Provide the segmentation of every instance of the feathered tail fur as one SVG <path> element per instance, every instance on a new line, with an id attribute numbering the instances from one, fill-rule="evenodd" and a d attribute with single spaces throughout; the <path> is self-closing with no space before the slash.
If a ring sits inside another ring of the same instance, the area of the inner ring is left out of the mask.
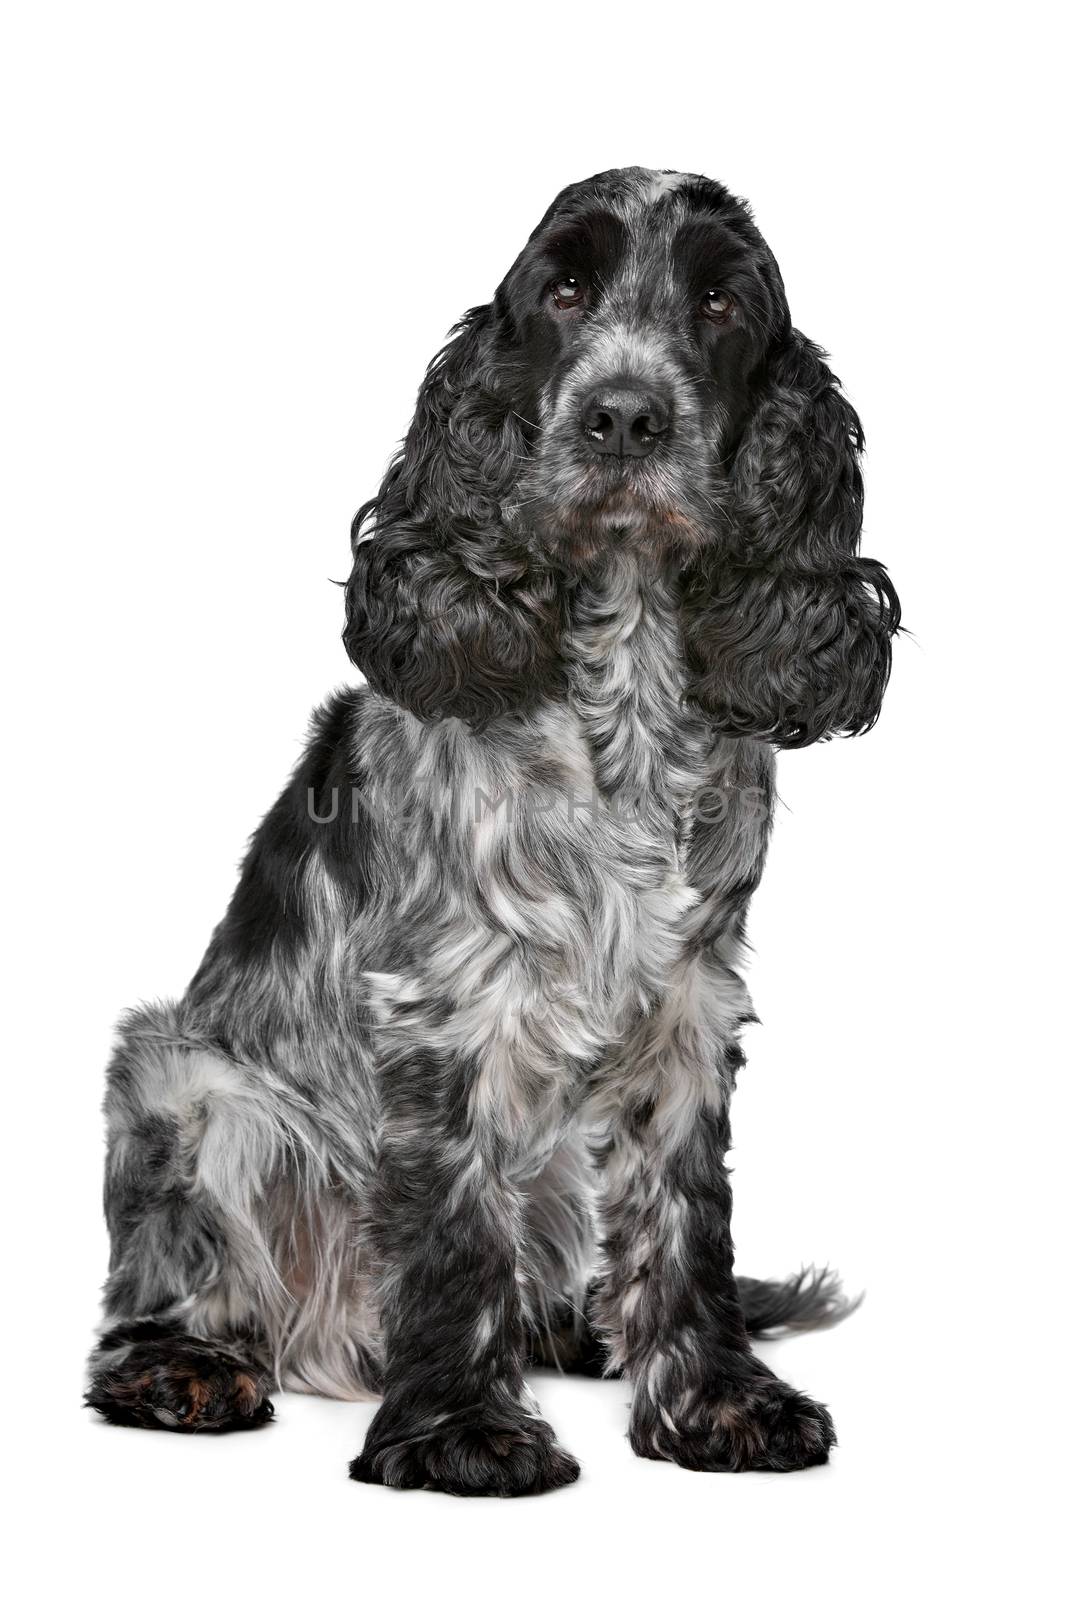
<path id="1" fill-rule="evenodd" d="M 762 1280 L 739 1276 L 736 1280 L 747 1332 L 752 1338 L 775 1338 L 787 1333 L 812 1330 L 833 1325 L 847 1318 L 861 1303 L 862 1295 L 850 1299 L 844 1292 L 837 1274 L 829 1268 L 805 1267 L 786 1280 Z"/>

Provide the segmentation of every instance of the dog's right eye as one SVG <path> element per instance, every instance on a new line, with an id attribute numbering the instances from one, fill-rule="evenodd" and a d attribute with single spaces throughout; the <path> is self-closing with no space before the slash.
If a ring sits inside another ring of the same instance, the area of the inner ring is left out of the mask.
<path id="1" fill-rule="evenodd" d="M 583 296 L 583 289 L 578 280 L 572 277 L 568 277 L 555 283 L 552 287 L 553 298 L 557 307 L 564 310 L 569 309 L 581 303 Z"/>

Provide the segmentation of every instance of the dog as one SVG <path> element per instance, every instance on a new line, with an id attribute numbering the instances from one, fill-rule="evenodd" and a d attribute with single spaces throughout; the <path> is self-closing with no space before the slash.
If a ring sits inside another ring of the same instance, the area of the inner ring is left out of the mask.
<path id="1" fill-rule="evenodd" d="M 531 1362 L 627 1376 L 633 1388 L 628 1437 L 636 1453 L 702 1471 L 793 1470 L 825 1462 L 836 1437 L 826 1408 L 778 1380 L 752 1351 L 753 1336 L 834 1321 L 851 1307 L 828 1273 L 769 1283 L 734 1276 L 728 1173 L 729 1107 L 752 1005 L 740 974 L 746 910 L 763 868 L 773 810 L 775 750 L 868 731 L 880 713 L 901 607 L 883 566 L 860 555 L 862 427 L 818 347 L 793 328 L 779 269 L 744 203 L 705 177 L 635 168 L 609 171 L 562 190 L 488 304 L 469 311 L 428 369 L 405 443 L 354 523 L 343 642 L 365 682 L 337 693 L 315 716 L 303 759 L 252 840 L 233 898 L 183 999 L 127 1013 L 108 1075 L 106 1199 L 112 1258 L 86 1402 L 110 1422 L 186 1433 L 259 1427 L 278 1387 L 346 1398 L 383 1396 L 350 1475 L 361 1482 L 473 1495 L 522 1495 L 570 1484 L 580 1470 L 541 1415 L 524 1378 Z"/>

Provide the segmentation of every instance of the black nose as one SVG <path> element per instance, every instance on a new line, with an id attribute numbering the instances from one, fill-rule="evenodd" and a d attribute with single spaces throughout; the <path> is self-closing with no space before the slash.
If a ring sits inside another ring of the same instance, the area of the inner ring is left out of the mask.
<path id="1" fill-rule="evenodd" d="M 581 409 L 581 427 L 588 444 L 596 453 L 626 457 L 647 456 L 669 429 L 671 418 L 670 408 L 663 398 L 646 389 L 610 386 L 597 389 L 588 395 Z"/>

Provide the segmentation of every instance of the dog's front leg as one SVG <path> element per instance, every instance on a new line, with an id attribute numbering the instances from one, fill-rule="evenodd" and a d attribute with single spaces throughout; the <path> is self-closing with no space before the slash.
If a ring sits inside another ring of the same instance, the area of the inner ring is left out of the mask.
<path id="1" fill-rule="evenodd" d="M 616 1063 L 602 1099 L 603 1226 L 606 1273 L 593 1316 L 608 1339 L 612 1361 L 634 1381 L 630 1439 L 636 1453 L 704 1471 L 792 1470 L 824 1462 L 835 1439 L 831 1419 L 823 1407 L 779 1380 L 751 1351 L 734 1280 L 730 1183 L 724 1160 L 729 1147 L 729 1095 L 740 1049 L 721 1023 L 721 1001 L 739 981 L 703 957 L 679 977 L 676 991 L 659 1014 L 647 1020 L 627 1057 Z"/>
<path id="2" fill-rule="evenodd" d="M 374 1228 L 383 1269 L 381 1310 L 386 1344 L 384 1398 L 350 1474 L 356 1479 L 401 1488 L 427 1487 L 462 1495 L 518 1495 L 542 1492 L 574 1481 L 579 1469 L 538 1414 L 523 1379 L 526 1339 L 517 1273 L 522 1230 L 521 1197 L 505 1175 L 502 1142 L 470 1106 L 477 1067 L 423 1051 L 392 1060 L 383 1073 L 384 1110 Z"/>

